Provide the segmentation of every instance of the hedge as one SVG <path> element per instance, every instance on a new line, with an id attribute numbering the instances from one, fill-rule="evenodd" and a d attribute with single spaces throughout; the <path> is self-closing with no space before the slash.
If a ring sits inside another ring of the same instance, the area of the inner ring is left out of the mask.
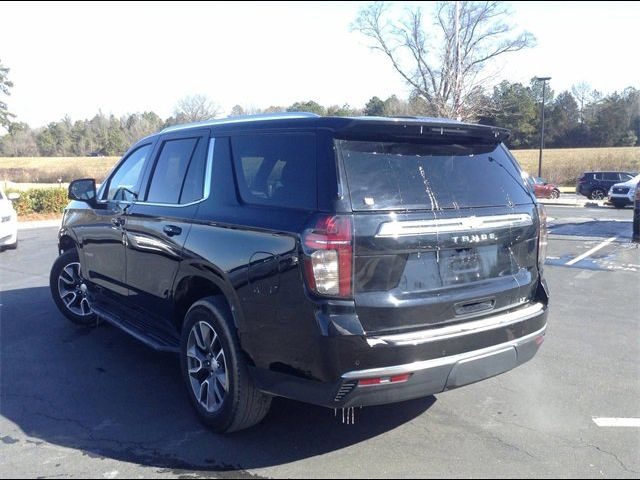
<path id="1" fill-rule="evenodd" d="M 14 206 L 19 216 L 37 213 L 37 214 L 54 213 L 62 213 L 68 202 L 68 192 L 66 188 L 35 188 L 22 191 L 15 192 L 20 194 L 20 198 L 14 202 Z"/>

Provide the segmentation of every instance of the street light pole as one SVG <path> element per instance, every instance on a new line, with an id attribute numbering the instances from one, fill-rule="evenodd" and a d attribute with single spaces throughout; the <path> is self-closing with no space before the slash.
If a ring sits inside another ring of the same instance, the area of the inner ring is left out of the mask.
<path id="1" fill-rule="evenodd" d="M 550 77 L 535 77 L 534 80 L 543 82 L 543 88 L 541 108 L 541 128 L 540 145 L 539 158 L 538 173 L 538 177 L 542 177 L 542 162 L 544 143 L 545 108 L 546 82 L 552 78 Z"/>

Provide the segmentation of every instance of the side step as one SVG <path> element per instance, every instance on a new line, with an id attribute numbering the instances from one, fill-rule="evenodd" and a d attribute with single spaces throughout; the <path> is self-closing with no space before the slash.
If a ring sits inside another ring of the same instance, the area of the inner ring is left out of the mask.
<path id="1" fill-rule="evenodd" d="M 179 353 L 180 349 L 180 342 L 178 338 L 162 332 L 154 331 L 145 324 L 144 320 L 128 318 L 124 319 L 102 308 L 102 305 L 92 303 L 91 308 L 100 318 L 117 327 L 153 349 L 158 351 L 174 353 Z"/>

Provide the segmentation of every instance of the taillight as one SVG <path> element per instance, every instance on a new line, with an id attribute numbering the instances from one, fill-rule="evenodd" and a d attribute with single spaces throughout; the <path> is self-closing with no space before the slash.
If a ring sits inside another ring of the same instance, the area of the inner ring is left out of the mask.
<path id="1" fill-rule="evenodd" d="M 538 264 L 539 270 L 542 270 L 545 262 L 547 253 L 548 245 L 548 236 L 547 217 L 546 210 L 544 206 L 540 204 L 537 205 L 539 221 L 538 240 Z"/>
<path id="2" fill-rule="evenodd" d="M 323 216 L 316 221 L 313 227 L 304 232 L 302 242 L 305 255 L 305 269 L 309 286 L 313 290 L 320 295 L 346 297 L 350 297 L 352 293 L 352 267 L 353 257 L 352 234 L 352 224 L 349 216 Z"/>

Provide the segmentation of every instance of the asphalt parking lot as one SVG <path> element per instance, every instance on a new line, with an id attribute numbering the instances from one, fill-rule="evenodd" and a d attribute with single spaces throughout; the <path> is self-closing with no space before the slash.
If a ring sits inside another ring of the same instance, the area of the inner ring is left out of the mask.
<path id="1" fill-rule="evenodd" d="M 632 209 L 549 207 L 551 234 L 546 273 L 553 296 L 547 338 L 537 358 L 514 371 L 480 383 L 421 400 L 357 411 L 355 425 L 343 425 L 331 411 L 278 398 L 264 422 L 250 430 L 227 436 L 218 436 L 202 428 L 188 402 L 174 357 L 153 352 L 113 327 L 77 328 L 59 315 L 48 293 L 48 270 L 56 255 L 56 228 L 22 230 L 19 249 L 0 253 L 0 477 L 183 477 L 187 478 L 312 477 L 615 477 L 636 478 L 640 476 L 640 427 L 603 427 L 601 418 L 640 419 L 640 249 L 630 242 Z"/>

